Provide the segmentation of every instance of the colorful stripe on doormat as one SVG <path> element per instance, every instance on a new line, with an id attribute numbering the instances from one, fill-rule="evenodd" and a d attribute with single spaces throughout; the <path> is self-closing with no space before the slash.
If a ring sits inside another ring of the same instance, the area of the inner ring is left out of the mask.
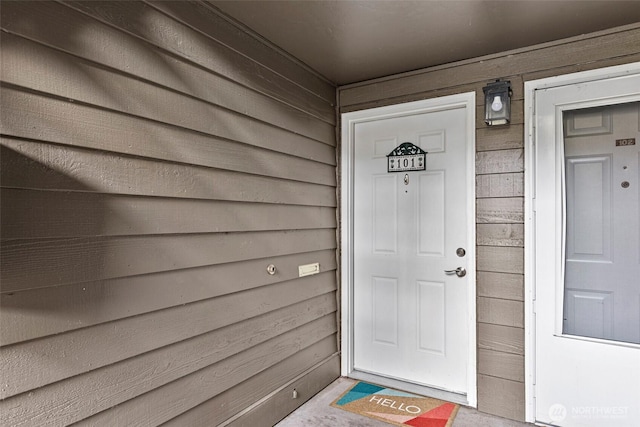
<path id="1" fill-rule="evenodd" d="M 410 426 L 415 427 L 451 427 L 459 406 L 456 404 L 383 387 L 363 382 L 359 382 L 344 393 L 335 401 L 331 405 L 335 407 L 402 427 Z"/>

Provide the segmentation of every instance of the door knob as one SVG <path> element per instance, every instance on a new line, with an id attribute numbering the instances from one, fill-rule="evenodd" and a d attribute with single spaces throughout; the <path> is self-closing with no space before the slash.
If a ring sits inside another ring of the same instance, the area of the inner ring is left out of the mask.
<path id="1" fill-rule="evenodd" d="M 463 267 L 459 267 L 454 270 L 445 270 L 444 272 L 447 274 L 452 275 L 450 274 L 455 274 L 459 277 L 464 277 L 466 274 L 466 269 L 462 268 Z"/>

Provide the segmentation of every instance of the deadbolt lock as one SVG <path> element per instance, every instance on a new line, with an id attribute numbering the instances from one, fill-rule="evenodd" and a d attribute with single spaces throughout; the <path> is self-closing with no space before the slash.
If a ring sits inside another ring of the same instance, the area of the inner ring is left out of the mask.
<path id="1" fill-rule="evenodd" d="M 465 256 L 466 252 L 464 248 L 458 248 L 456 251 L 457 256 L 459 257 L 463 257 Z"/>

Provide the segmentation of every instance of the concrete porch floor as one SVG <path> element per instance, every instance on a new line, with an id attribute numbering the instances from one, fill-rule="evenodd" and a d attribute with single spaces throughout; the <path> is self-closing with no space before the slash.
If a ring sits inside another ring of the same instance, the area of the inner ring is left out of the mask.
<path id="1" fill-rule="evenodd" d="M 279 423 L 275 427 L 301 427 L 305 426 L 324 427 L 389 427 L 389 424 L 329 406 L 333 401 L 357 381 L 342 377 L 335 381 Z M 534 425 L 493 416 L 479 412 L 475 409 L 461 406 L 453 423 L 453 427 L 519 427 L 526 426 L 531 427 Z"/>

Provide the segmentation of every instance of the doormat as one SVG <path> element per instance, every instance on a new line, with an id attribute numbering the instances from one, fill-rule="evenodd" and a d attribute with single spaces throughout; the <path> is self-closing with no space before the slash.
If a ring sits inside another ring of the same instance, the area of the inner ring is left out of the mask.
<path id="1" fill-rule="evenodd" d="M 460 405 L 452 403 L 383 387 L 363 382 L 358 382 L 333 402 L 331 406 L 345 410 L 402 427 L 410 426 L 417 427 L 451 427 Z"/>

